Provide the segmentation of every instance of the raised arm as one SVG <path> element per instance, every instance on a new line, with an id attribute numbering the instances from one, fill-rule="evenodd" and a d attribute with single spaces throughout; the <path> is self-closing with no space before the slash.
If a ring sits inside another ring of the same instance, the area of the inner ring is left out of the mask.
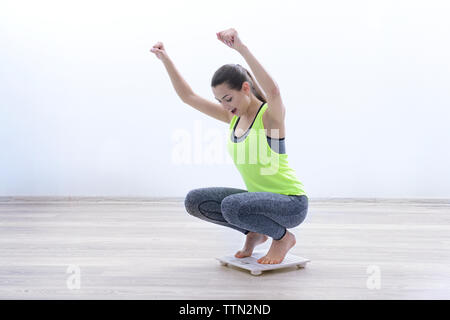
<path id="1" fill-rule="evenodd" d="M 223 42 L 240 53 L 246 61 L 259 84 L 266 94 L 268 102 L 268 107 L 267 112 L 270 114 L 271 118 L 277 121 L 283 121 L 285 116 L 285 108 L 281 99 L 280 90 L 278 85 L 275 81 L 253 55 L 247 47 L 247 46 L 243 44 L 235 29 L 231 28 L 216 34 L 219 40 Z"/>
<path id="2" fill-rule="evenodd" d="M 158 58 L 162 61 L 168 73 L 173 86 L 180 99 L 184 101 L 186 98 L 194 93 L 190 86 L 188 84 L 183 78 L 176 68 L 174 64 L 168 55 L 166 51 L 162 42 L 157 42 L 150 51 L 155 53 Z"/>
<path id="3" fill-rule="evenodd" d="M 161 42 L 157 42 L 150 51 L 156 54 L 156 55 L 163 63 L 169 75 L 171 81 L 176 92 L 182 101 L 205 114 L 218 120 L 228 123 L 231 121 L 231 114 L 219 104 L 208 100 L 194 93 L 194 92 L 178 71 L 164 48 L 164 46 Z"/>
<path id="4" fill-rule="evenodd" d="M 261 87 L 268 96 L 275 96 L 279 94 L 279 89 L 278 85 L 275 81 L 253 55 L 248 48 L 244 45 L 238 52 L 243 56 Z"/>

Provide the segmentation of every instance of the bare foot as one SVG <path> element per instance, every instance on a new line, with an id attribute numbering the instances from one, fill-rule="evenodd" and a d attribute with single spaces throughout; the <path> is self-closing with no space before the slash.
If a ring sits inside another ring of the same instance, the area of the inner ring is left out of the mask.
<path id="1" fill-rule="evenodd" d="M 287 253 L 296 243 L 295 235 L 288 231 L 287 230 L 285 235 L 282 239 L 278 240 L 273 240 L 270 249 L 266 255 L 257 260 L 258 263 L 263 264 L 278 264 L 282 262 L 284 258 Z"/>
<path id="2" fill-rule="evenodd" d="M 243 249 L 239 251 L 235 254 L 235 257 L 240 258 L 251 256 L 256 245 L 260 244 L 266 241 L 269 238 L 266 235 L 254 232 L 249 232 L 246 236 L 246 241 Z"/>

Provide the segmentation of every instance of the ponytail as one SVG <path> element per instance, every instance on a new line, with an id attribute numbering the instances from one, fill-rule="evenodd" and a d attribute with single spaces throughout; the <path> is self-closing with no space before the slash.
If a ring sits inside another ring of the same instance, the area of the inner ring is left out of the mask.
<path id="1" fill-rule="evenodd" d="M 244 70 L 245 70 L 248 76 L 248 82 L 250 82 L 251 87 L 252 91 L 257 98 L 265 103 L 267 103 L 267 101 L 266 97 L 264 93 L 259 86 L 257 82 L 252 76 L 250 72 L 245 68 L 238 64 L 236 65 L 240 67 Z"/>

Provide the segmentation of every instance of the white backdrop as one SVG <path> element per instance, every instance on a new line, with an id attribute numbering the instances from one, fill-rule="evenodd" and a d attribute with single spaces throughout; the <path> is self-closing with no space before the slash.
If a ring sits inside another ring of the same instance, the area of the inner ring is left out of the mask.
<path id="1" fill-rule="evenodd" d="M 450 3 L 444 0 L 304 1 L 47 1 L 1 0 L 0 9 L 0 196 L 183 196 L 192 188 L 213 186 L 244 187 L 242 179 L 226 153 L 225 139 L 228 126 L 193 109 L 178 98 L 163 65 L 149 49 L 158 41 L 162 41 L 177 68 L 196 93 L 215 102 L 210 83 L 213 73 L 224 63 L 238 63 L 249 68 L 240 54 L 216 40 L 216 32 L 233 27 L 252 52 L 279 84 L 286 107 L 286 147 L 290 164 L 296 171 L 310 197 L 450 198 L 450 129 Z M 177 153 L 183 145 L 192 156 L 191 163 L 177 160 Z M 217 161 L 207 163 L 212 156 Z"/>

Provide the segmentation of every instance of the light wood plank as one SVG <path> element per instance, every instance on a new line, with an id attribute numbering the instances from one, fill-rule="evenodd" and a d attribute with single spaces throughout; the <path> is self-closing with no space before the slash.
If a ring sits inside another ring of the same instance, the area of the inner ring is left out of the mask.
<path id="1" fill-rule="evenodd" d="M 0 299 L 450 299 L 450 199 L 310 199 L 309 215 L 303 224 L 291 230 L 297 236 L 297 245 L 289 252 L 312 260 L 305 269 L 291 268 L 267 272 L 256 278 L 244 270 L 221 266 L 214 257 L 233 253 L 242 247 L 244 236 L 237 231 L 202 221 L 187 214 L 184 208 L 183 198 L 99 198 L 1 197 L 0 202 Z M 65 282 L 69 276 L 66 272 L 68 265 L 79 265 L 81 272 L 81 289 L 69 290 Z M 367 288 L 368 269 L 371 265 L 380 269 L 381 289 Z M 270 245 L 269 241 L 257 249 L 266 251 Z"/>

